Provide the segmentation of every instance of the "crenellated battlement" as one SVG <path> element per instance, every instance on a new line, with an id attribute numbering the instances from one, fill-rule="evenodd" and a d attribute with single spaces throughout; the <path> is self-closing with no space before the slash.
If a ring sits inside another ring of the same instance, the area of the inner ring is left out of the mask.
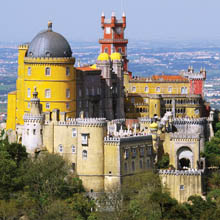
<path id="1" fill-rule="evenodd" d="M 173 120 L 173 124 L 176 125 L 190 124 L 195 125 L 203 125 L 207 123 L 207 119 L 205 118 L 176 118 Z"/>
<path id="2" fill-rule="evenodd" d="M 140 132 L 140 134 L 132 136 L 126 137 L 112 137 L 108 136 L 104 138 L 104 142 L 107 143 L 120 143 L 127 142 L 142 141 L 152 140 L 152 136 L 151 135 L 141 134 Z"/>
<path id="3" fill-rule="evenodd" d="M 75 58 L 73 57 L 63 57 L 61 58 L 57 57 L 59 58 L 47 57 L 25 57 L 24 59 L 24 63 L 33 64 L 39 64 L 37 63 L 42 64 L 72 64 L 72 66 L 75 62 Z"/>
<path id="4" fill-rule="evenodd" d="M 29 44 L 22 44 L 18 46 L 19 51 L 21 49 L 25 49 L 26 51 L 29 47 Z"/>
<path id="5" fill-rule="evenodd" d="M 138 118 L 138 120 L 142 123 L 152 123 L 153 121 L 153 119 L 149 118 Z"/>
<path id="6" fill-rule="evenodd" d="M 102 127 L 107 125 L 107 122 L 105 118 L 82 118 L 84 119 L 80 118 L 69 118 L 65 121 L 60 121 L 59 120 L 58 125 L 65 126 L 73 125 L 77 126 L 92 127 Z"/>
<path id="7" fill-rule="evenodd" d="M 24 122 L 42 122 L 44 119 L 44 115 L 40 114 L 41 115 L 33 115 L 29 113 L 25 113 L 23 118 Z"/>
<path id="8" fill-rule="evenodd" d="M 202 175 L 204 171 L 202 170 L 192 169 L 188 169 L 190 170 L 159 170 L 159 175 L 168 175 L 183 176 L 197 175 L 201 176 Z"/>

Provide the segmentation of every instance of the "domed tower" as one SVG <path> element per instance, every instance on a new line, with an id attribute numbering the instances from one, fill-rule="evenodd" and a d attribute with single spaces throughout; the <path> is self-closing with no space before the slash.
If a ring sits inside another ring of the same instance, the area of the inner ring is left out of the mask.
<path id="1" fill-rule="evenodd" d="M 54 109 L 58 109 L 62 112 L 66 112 L 68 117 L 75 117 L 76 111 L 76 72 L 74 67 L 75 59 L 72 55 L 71 47 L 65 38 L 52 30 L 52 23 L 48 21 L 48 29 L 36 35 L 29 45 L 23 45 L 19 47 L 18 64 L 18 73 L 16 97 L 16 105 L 14 109 L 9 111 L 8 118 L 11 116 L 14 118 L 14 122 L 10 121 L 10 125 L 8 129 L 13 128 L 17 125 L 23 125 L 23 114 L 30 111 L 31 94 L 34 90 L 34 86 L 38 88 L 38 95 L 42 104 L 42 112 L 52 111 Z"/>
<path id="2" fill-rule="evenodd" d="M 36 90 L 36 86 L 33 93 L 33 97 L 31 100 L 31 112 L 29 113 L 25 113 L 23 118 L 24 120 L 24 127 L 22 135 L 22 143 L 26 148 L 27 152 L 33 154 L 37 148 L 38 148 L 42 147 L 43 143 L 43 130 L 44 116 L 41 112 L 41 107 L 40 100 L 38 97 L 38 93 Z"/>
<path id="3" fill-rule="evenodd" d="M 104 82 L 104 112 L 105 116 L 108 120 L 112 120 L 114 117 L 113 113 L 113 109 L 112 90 L 112 66 L 111 62 L 110 57 L 107 53 L 101 53 L 98 57 L 97 62 L 96 64 L 97 68 L 101 69 L 102 73 L 102 76 L 105 81 Z"/>
<path id="4" fill-rule="evenodd" d="M 115 90 L 116 106 L 116 118 L 125 118 L 124 107 L 124 79 L 123 62 L 122 57 L 120 53 L 116 52 L 111 54 L 111 58 L 113 71 L 116 75 L 116 86 Z"/>

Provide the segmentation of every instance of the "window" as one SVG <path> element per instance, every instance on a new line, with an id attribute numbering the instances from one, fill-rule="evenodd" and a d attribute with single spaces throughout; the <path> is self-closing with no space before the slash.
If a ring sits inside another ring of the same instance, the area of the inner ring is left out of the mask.
<path id="1" fill-rule="evenodd" d="M 88 151 L 84 150 L 82 152 L 82 157 L 84 160 L 87 159 L 87 152 Z"/>
<path id="2" fill-rule="evenodd" d="M 135 102 L 135 100 L 133 96 L 131 99 L 131 103 L 134 104 Z"/>
<path id="3" fill-rule="evenodd" d="M 63 151 L 63 146 L 61 145 L 58 146 L 58 150 L 61 154 Z"/>
<path id="4" fill-rule="evenodd" d="M 28 67 L 28 76 L 32 75 L 31 74 L 31 67 Z"/>
<path id="5" fill-rule="evenodd" d="M 82 102 L 80 100 L 79 102 L 79 108 L 83 107 L 82 106 Z"/>
<path id="6" fill-rule="evenodd" d="M 136 92 L 136 87 L 134 85 L 132 88 L 132 92 Z"/>
<path id="7" fill-rule="evenodd" d="M 132 158 L 135 158 L 137 153 L 136 150 L 136 148 L 132 148 Z"/>
<path id="8" fill-rule="evenodd" d="M 181 94 L 187 94 L 187 87 L 182 87 L 181 90 Z"/>
<path id="9" fill-rule="evenodd" d="M 141 160 L 139 161 L 140 169 L 144 168 L 143 167 L 143 161 Z"/>
<path id="10" fill-rule="evenodd" d="M 45 109 L 50 109 L 50 104 L 51 103 L 47 102 L 45 107 L 47 108 Z"/>
<path id="11" fill-rule="evenodd" d="M 30 102 L 28 102 L 28 108 L 30 108 L 31 104 L 30 106 Z"/>
<path id="12" fill-rule="evenodd" d="M 142 146 L 140 149 L 140 156 L 143 157 L 144 157 L 144 148 Z"/>
<path id="13" fill-rule="evenodd" d="M 92 92 L 93 97 L 95 94 L 95 89 L 93 87 L 92 90 L 91 89 Z"/>
<path id="14" fill-rule="evenodd" d="M 72 170 L 75 171 L 76 165 L 75 163 L 72 163 Z"/>
<path id="15" fill-rule="evenodd" d="M 40 129 L 40 135 L 43 135 L 43 131 L 44 130 Z"/>
<path id="16" fill-rule="evenodd" d="M 45 98 L 51 98 L 51 90 L 50 89 L 46 89 L 45 92 Z"/>
<path id="17" fill-rule="evenodd" d="M 66 98 L 70 98 L 70 89 L 68 89 L 70 88 L 66 89 Z"/>
<path id="18" fill-rule="evenodd" d="M 145 92 L 149 92 L 149 87 L 146 86 L 145 88 Z"/>
<path id="19" fill-rule="evenodd" d="M 122 48 L 118 48 L 118 52 L 121 53 L 122 53 Z"/>
<path id="20" fill-rule="evenodd" d="M 82 95 L 82 91 L 83 90 L 79 89 L 79 97 L 83 96 Z"/>
<path id="21" fill-rule="evenodd" d="M 152 153 L 151 147 L 148 147 L 147 150 L 147 154 L 149 157 Z"/>
<path id="22" fill-rule="evenodd" d="M 76 152 L 76 148 L 73 144 L 72 146 L 72 153 L 75 154 Z"/>
<path id="23" fill-rule="evenodd" d="M 105 31 L 106 29 L 106 34 L 110 34 L 111 32 L 111 28 L 110 27 L 106 27 Z"/>
<path id="24" fill-rule="evenodd" d="M 150 168 L 150 160 L 148 158 L 146 161 L 146 168 Z"/>
<path id="25" fill-rule="evenodd" d="M 128 168 L 127 163 L 124 163 L 124 171 L 127 172 L 128 170 Z"/>
<path id="26" fill-rule="evenodd" d="M 27 93 L 27 97 L 30 98 L 31 96 L 31 90 L 32 89 L 28 88 Z"/>
<path id="27" fill-rule="evenodd" d="M 68 67 L 66 67 L 66 76 L 69 76 L 70 74 L 70 68 Z"/>
<path id="28" fill-rule="evenodd" d="M 172 87 L 168 87 L 168 92 L 171 93 L 172 91 Z"/>
<path id="29" fill-rule="evenodd" d="M 36 135 L 36 129 L 33 129 L 33 135 Z"/>
<path id="30" fill-rule="evenodd" d="M 72 137 L 76 137 L 77 136 L 77 132 L 76 128 L 73 128 L 72 131 Z"/>
<path id="31" fill-rule="evenodd" d="M 129 150 L 127 149 L 125 149 L 124 154 L 124 159 L 128 159 L 129 157 Z"/>
<path id="32" fill-rule="evenodd" d="M 184 185 L 180 185 L 180 190 L 184 190 Z"/>
<path id="33" fill-rule="evenodd" d="M 29 129 L 27 129 L 27 135 L 29 135 Z"/>
<path id="34" fill-rule="evenodd" d="M 69 109 L 70 107 L 70 103 L 66 103 L 66 109 Z"/>
<path id="35" fill-rule="evenodd" d="M 48 67 L 46 67 L 45 70 L 45 74 L 46 76 L 50 76 L 51 74 L 51 69 Z"/>
<path id="36" fill-rule="evenodd" d="M 90 106 L 89 105 L 89 101 L 87 99 L 86 101 L 86 107 Z"/>
<path id="37" fill-rule="evenodd" d="M 157 87 L 156 90 L 156 92 L 160 92 L 160 87 Z"/>
<path id="38" fill-rule="evenodd" d="M 88 134 L 82 134 L 82 145 L 87 146 L 88 146 Z"/>
<path id="39" fill-rule="evenodd" d="M 86 95 L 89 95 L 89 92 L 87 87 L 86 90 Z"/>
<path id="40" fill-rule="evenodd" d="M 100 95 L 100 88 L 97 88 L 97 94 Z"/>
<path id="41" fill-rule="evenodd" d="M 108 48 L 105 48 L 104 51 L 106 53 L 108 53 Z"/>
<path id="42" fill-rule="evenodd" d="M 132 161 L 132 171 L 135 171 L 135 163 L 136 162 Z"/>

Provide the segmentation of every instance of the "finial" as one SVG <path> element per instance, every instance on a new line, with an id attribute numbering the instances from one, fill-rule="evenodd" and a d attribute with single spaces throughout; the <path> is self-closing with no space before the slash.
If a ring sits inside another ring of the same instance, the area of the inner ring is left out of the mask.
<path id="1" fill-rule="evenodd" d="M 102 13 L 102 17 L 105 17 L 105 15 L 103 11 Z"/>
<path id="2" fill-rule="evenodd" d="M 48 30 L 52 31 L 52 21 L 48 21 Z"/>
<path id="3" fill-rule="evenodd" d="M 112 13 L 112 17 L 115 17 L 115 12 L 113 11 Z"/>
<path id="4" fill-rule="evenodd" d="M 34 99 L 38 98 L 38 94 L 36 86 L 34 88 L 33 97 Z"/>
<path id="5" fill-rule="evenodd" d="M 122 17 L 126 17 L 125 11 L 124 13 L 123 11 Z"/>

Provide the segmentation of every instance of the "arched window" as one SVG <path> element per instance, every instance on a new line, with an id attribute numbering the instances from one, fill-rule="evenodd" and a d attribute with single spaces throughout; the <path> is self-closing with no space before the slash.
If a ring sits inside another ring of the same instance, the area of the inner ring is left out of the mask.
<path id="1" fill-rule="evenodd" d="M 87 152 L 88 151 L 84 150 L 82 152 L 82 157 L 85 161 L 86 160 L 88 155 L 87 156 Z"/>
<path id="2" fill-rule="evenodd" d="M 140 167 L 141 170 L 143 167 L 143 161 L 141 160 L 139 161 Z"/>
<path id="3" fill-rule="evenodd" d="M 46 67 L 45 70 L 45 74 L 46 76 L 50 76 L 51 74 L 51 69 L 48 67 Z"/>
<path id="4" fill-rule="evenodd" d="M 128 168 L 127 163 L 124 163 L 124 171 L 127 172 L 128 170 Z"/>
<path id="5" fill-rule="evenodd" d="M 61 145 L 58 146 L 58 150 L 61 154 L 63 151 L 63 146 Z"/>
<path id="6" fill-rule="evenodd" d="M 72 146 L 72 153 L 75 154 L 76 152 L 76 148 L 73 144 Z"/>
<path id="7" fill-rule="evenodd" d="M 31 74 L 31 67 L 28 67 L 28 76 L 32 75 Z"/>
<path id="8" fill-rule="evenodd" d="M 68 67 L 66 67 L 66 76 L 69 76 L 70 74 L 70 68 Z"/>
<path id="9" fill-rule="evenodd" d="M 132 161 L 132 171 L 135 171 L 135 163 L 136 162 Z"/>
<path id="10" fill-rule="evenodd" d="M 145 90 L 146 93 L 149 92 L 149 86 L 148 88 L 146 85 Z"/>
<path id="11" fill-rule="evenodd" d="M 66 98 L 70 98 L 70 89 L 68 89 L 70 88 L 66 89 Z"/>
<path id="12" fill-rule="evenodd" d="M 49 89 L 45 89 L 45 98 L 51 98 L 51 90 Z"/>
<path id="13" fill-rule="evenodd" d="M 28 88 L 27 93 L 27 97 L 30 98 L 31 96 L 31 90 L 32 89 Z"/>

